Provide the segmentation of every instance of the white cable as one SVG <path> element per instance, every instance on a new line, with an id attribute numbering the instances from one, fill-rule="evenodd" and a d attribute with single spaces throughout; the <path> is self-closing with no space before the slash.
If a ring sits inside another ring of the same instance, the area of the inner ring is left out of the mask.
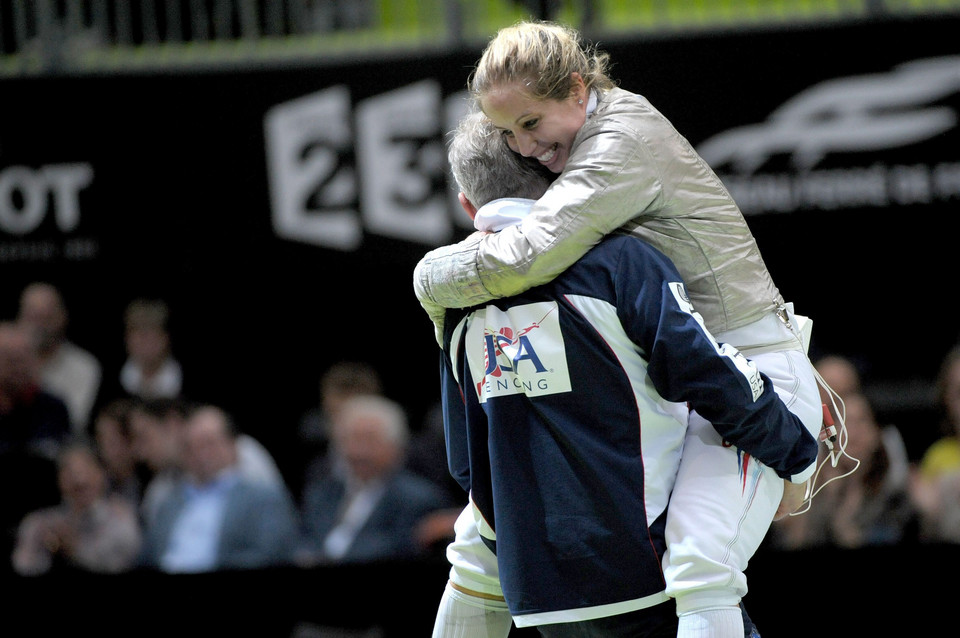
<path id="1" fill-rule="evenodd" d="M 814 474 L 808 481 L 806 494 L 802 506 L 789 516 L 801 515 L 810 509 L 813 499 L 821 490 L 834 481 L 850 476 L 859 468 L 861 461 L 853 457 L 846 452 L 846 447 L 849 435 L 845 425 L 845 405 L 842 399 L 826 382 L 814 367 L 814 374 L 818 382 L 826 391 L 840 427 L 836 437 L 837 448 L 833 447 L 833 442 L 828 438 L 824 441 L 828 451 L 827 456 L 820 462 Z M 846 472 L 831 478 L 819 486 L 816 486 L 817 479 L 828 461 L 832 467 L 837 467 L 841 457 L 845 457 L 854 462 L 853 468 Z"/>

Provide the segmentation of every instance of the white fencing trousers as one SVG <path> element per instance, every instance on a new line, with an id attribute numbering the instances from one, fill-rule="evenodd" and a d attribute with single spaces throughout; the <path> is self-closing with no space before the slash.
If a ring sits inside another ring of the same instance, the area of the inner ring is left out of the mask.
<path id="1" fill-rule="evenodd" d="M 734 447 L 726 445 L 711 424 L 695 412 L 691 412 L 677 479 L 670 501 L 666 529 L 667 551 L 664 558 L 664 573 L 667 583 L 667 594 L 676 599 L 678 614 L 724 606 L 737 605 L 748 590 L 744 570 L 769 529 L 783 493 L 783 480 L 771 469 Z M 770 377 L 778 394 L 788 409 L 800 418 L 814 437 L 818 437 L 822 423 L 822 406 L 813 367 L 805 353 L 798 349 L 756 354 L 749 358 Z"/>
<path id="2" fill-rule="evenodd" d="M 455 523 L 455 540 L 448 546 L 446 554 L 451 566 L 450 577 L 438 607 L 432 638 L 508 638 L 512 625 L 512 617 L 505 602 L 490 599 L 494 597 L 503 597 L 499 581 L 496 557 L 481 539 L 478 526 L 478 513 L 471 501 L 463 510 Z"/>

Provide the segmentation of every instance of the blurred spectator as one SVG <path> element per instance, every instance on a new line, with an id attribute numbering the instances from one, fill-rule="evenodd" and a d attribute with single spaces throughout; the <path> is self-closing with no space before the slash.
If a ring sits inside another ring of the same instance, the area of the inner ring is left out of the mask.
<path id="1" fill-rule="evenodd" d="M 61 497 L 61 504 L 29 513 L 20 524 L 12 561 L 16 573 L 30 576 L 43 574 L 53 570 L 70 568 L 99 573 L 119 573 L 131 569 L 135 564 L 141 542 L 141 533 L 135 505 L 115 494 L 110 494 L 107 488 L 106 473 L 92 446 L 84 441 L 78 441 L 65 446 L 58 457 L 58 484 Z"/>
<path id="2" fill-rule="evenodd" d="M 302 565 L 333 562 L 365 562 L 423 556 L 429 549 L 419 544 L 416 537 L 417 524 L 427 515 L 452 506 L 444 492 L 431 482 L 406 470 L 404 466 L 409 436 L 407 417 L 402 407 L 390 399 L 376 395 L 357 395 L 344 402 L 334 417 L 328 471 L 320 476 L 315 476 L 305 487 L 301 511 L 305 538 L 303 550 L 299 557 Z"/>
<path id="3" fill-rule="evenodd" d="M 253 480 L 278 487 L 286 487 L 286 483 L 278 466 L 272 455 L 260 441 L 248 434 L 240 432 L 237 437 L 237 444 L 240 470 L 243 475 Z"/>
<path id="4" fill-rule="evenodd" d="M 854 470 L 855 462 L 843 455 L 835 467 L 830 462 L 825 465 L 818 484 L 825 486 L 815 497 L 808 512 L 774 524 L 774 535 L 779 535 L 778 547 L 790 549 L 827 546 L 845 548 L 902 544 L 916 539 L 916 514 L 909 492 L 909 464 L 897 432 L 892 436 L 886 436 L 895 426 L 882 427 L 877 423 L 870 403 L 863 394 L 855 393 L 844 396 L 848 437 L 846 448 L 847 455 L 860 461 L 860 466 L 851 474 L 828 484 L 828 480 Z"/>
<path id="5" fill-rule="evenodd" d="M 423 518 L 418 525 L 416 533 L 421 546 L 436 548 L 442 556 L 447 546 L 455 537 L 454 524 L 468 502 L 467 494 L 450 473 L 447 462 L 446 443 L 441 405 L 438 403 L 431 407 L 426 416 L 422 428 L 412 438 L 406 466 L 410 471 L 429 480 L 444 490 L 454 507 L 432 513 Z"/>
<path id="6" fill-rule="evenodd" d="M 817 372 L 843 402 L 837 401 L 836 407 L 821 385 L 820 391 L 823 402 L 829 407 L 835 423 L 839 428 L 839 420 L 835 408 L 843 408 L 848 397 L 855 396 L 861 403 L 857 414 L 862 416 L 866 409 L 875 423 L 875 416 L 872 404 L 863 391 L 863 387 L 859 370 L 852 360 L 841 355 L 834 354 L 819 358 L 815 364 Z M 880 430 L 886 452 L 891 456 L 890 465 L 898 472 L 907 472 L 909 468 L 909 458 L 902 433 L 896 425 L 884 425 Z M 868 450 L 867 446 L 860 446 L 853 440 L 854 449 L 861 451 Z M 865 460 L 853 453 L 854 458 Z M 853 439 L 848 432 L 848 440 Z M 861 404 L 866 401 L 866 405 Z"/>
<path id="7" fill-rule="evenodd" d="M 190 573 L 237 569 L 256 569 L 290 564 L 298 538 L 297 511 L 292 498 L 285 489 L 246 477 L 240 470 L 236 428 L 230 416 L 216 406 L 204 405 L 191 411 L 185 423 L 183 442 L 183 479 L 165 494 L 157 505 L 156 516 L 148 522 L 145 532 L 144 565 L 171 573 Z"/>
<path id="8" fill-rule="evenodd" d="M 448 493 L 452 501 L 460 503 L 464 507 L 467 503 L 467 496 L 463 489 L 450 473 L 447 461 L 446 444 L 441 404 L 437 403 L 428 410 L 420 430 L 413 434 L 409 448 L 406 465 L 409 470 L 433 482 Z"/>
<path id="9" fill-rule="evenodd" d="M 934 442 L 927 450 L 921 459 L 919 469 L 924 478 L 933 478 L 944 473 L 960 470 L 960 346 L 956 346 L 947 353 L 942 362 L 937 379 L 937 398 L 940 411 L 941 438 Z"/>
<path id="10" fill-rule="evenodd" d="M 815 369 L 834 392 L 842 398 L 852 394 L 861 392 L 861 377 L 858 369 L 852 360 L 840 355 L 831 354 L 820 358 L 815 363 Z M 822 402 L 829 407 L 835 422 L 837 422 L 837 413 L 832 401 L 825 390 L 821 385 L 820 389 Z"/>
<path id="11" fill-rule="evenodd" d="M 180 363 L 173 354 L 169 326 L 169 308 L 163 300 L 136 299 L 127 306 L 124 316 L 124 340 L 127 358 L 120 372 L 119 382 L 124 392 L 129 395 L 146 399 L 155 398 L 173 398 L 181 396 L 183 391 L 183 371 Z"/>
<path id="12" fill-rule="evenodd" d="M 138 507 L 142 499 L 145 476 L 134 449 L 132 433 L 130 427 L 130 415 L 135 401 L 121 397 L 112 401 L 99 410 L 93 424 L 93 436 L 97 451 L 106 471 L 108 490 L 123 497 Z"/>
<path id="13" fill-rule="evenodd" d="M 846 454 L 862 462 L 852 475 L 843 477 L 856 466 L 855 461 L 841 454 L 836 454 L 837 464 L 833 465 L 823 448 L 820 461 L 822 469 L 815 483 L 817 487 L 825 486 L 816 495 L 808 512 L 774 522 L 768 543 L 774 547 L 789 549 L 819 546 L 853 547 L 911 540 L 915 540 L 917 514 L 910 495 L 910 466 L 906 446 L 899 428 L 894 425 L 879 426 L 872 405 L 862 390 L 863 385 L 859 369 L 852 360 L 841 355 L 831 354 L 818 358 L 814 365 L 818 373 L 838 396 L 833 400 L 821 389 L 822 400 L 828 407 L 838 428 L 840 424 L 838 410 L 845 415 L 847 433 L 837 441 L 844 444 Z"/>
<path id="14" fill-rule="evenodd" d="M 327 368 L 321 377 L 319 384 L 318 404 L 303 414 L 298 427 L 296 444 L 298 469 L 295 474 L 300 483 L 294 489 L 299 496 L 302 492 L 302 485 L 315 475 L 323 472 L 323 466 L 329 446 L 331 423 L 344 401 L 355 395 L 379 395 L 382 391 L 382 382 L 379 374 L 373 366 L 367 363 L 358 361 L 340 361 Z"/>
<path id="15" fill-rule="evenodd" d="M 154 399 L 134 402 L 129 413 L 129 419 L 133 448 L 136 459 L 148 470 L 148 476 L 141 499 L 141 518 L 145 524 L 150 524 L 155 517 L 158 505 L 182 481 L 183 465 L 183 427 L 187 411 L 186 404 L 176 399 Z"/>
<path id="16" fill-rule="evenodd" d="M 55 504 L 60 500 L 56 477 L 55 458 L 71 430 L 69 415 L 65 403 L 57 397 L 43 390 L 39 385 L 38 364 L 31 331 L 14 322 L 2 322 L 0 326 L 0 485 L 5 486 L 0 516 L 0 551 L 9 558 L 19 523 L 28 512 Z M 9 561 L 5 560 L 8 569 Z"/>
<path id="17" fill-rule="evenodd" d="M 186 421 L 190 408 L 187 402 L 178 398 L 161 398 L 149 400 L 137 401 L 131 409 L 130 422 L 135 454 L 151 473 L 142 497 L 142 514 L 146 522 L 152 520 L 158 504 L 172 490 L 177 488 L 183 479 L 185 460 L 185 439 Z M 254 437 L 240 432 L 236 437 L 239 470 L 246 478 L 279 488 L 286 488 L 281 474 L 269 452 Z"/>
<path id="18" fill-rule="evenodd" d="M 937 396 L 943 437 L 933 443 L 923 455 L 913 476 L 912 489 L 914 500 L 922 514 L 921 537 L 924 541 L 960 543 L 960 344 L 949 351 L 943 359 L 937 380 Z"/>
<path id="19" fill-rule="evenodd" d="M 70 420 L 66 405 L 61 399 L 42 389 L 39 382 L 39 364 L 31 332 L 17 324 L 6 322 L 0 324 L 0 453 L 12 451 L 30 451 L 51 459 L 55 458 L 61 444 L 70 434 Z"/>
<path id="20" fill-rule="evenodd" d="M 32 331 L 37 345 L 41 386 L 48 391 L 63 400 L 67 405 L 74 433 L 87 432 L 92 409 L 97 398 L 101 383 L 102 367 L 96 356 L 67 340 L 68 313 L 63 297 L 56 287 L 48 283 L 36 282 L 27 286 L 21 293 L 17 321 Z"/>

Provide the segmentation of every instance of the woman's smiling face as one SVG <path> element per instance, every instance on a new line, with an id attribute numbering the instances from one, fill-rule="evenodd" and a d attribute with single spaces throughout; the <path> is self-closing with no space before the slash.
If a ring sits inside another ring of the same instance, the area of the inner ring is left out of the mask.
<path id="1" fill-rule="evenodd" d="M 534 157 L 552 173 L 560 173 L 568 160 L 573 140 L 585 121 L 586 113 L 585 99 L 586 91 L 578 75 L 574 74 L 574 90 L 569 97 L 563 100 L 546 99 L 542 100 L 531 97 L 519 82 L 499 87 L 484 95 L 480 102 L 483 111 L 502 134 L 510 149 L 526 157 Z"/>

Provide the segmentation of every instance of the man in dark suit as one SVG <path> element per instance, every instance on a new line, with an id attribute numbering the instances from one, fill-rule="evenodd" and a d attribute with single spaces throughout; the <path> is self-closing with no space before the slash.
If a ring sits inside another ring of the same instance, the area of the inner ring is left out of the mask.
<path id="1" fill-rule="evenodd" d="M 396 403 L 380 395 L 360 395 L 347 400 L 334 419 L 328 471 L 305 485 L 301 512 L 304 526 L 304 546 L 301 558 L 303 564 L 358 562 L 417 557 L 430 549 L 417 541 L 416 526 L 426 515 L 452 506 L 450 497 L 438 486 L 404 468 L 409 435 L 406 412 Z"/>
<path id="2" fill-rule="evenodd" d="M 8 487 L 0 508 L 0 551 L 5 557 L 1 571 L 8 571 L 11 567 L 9 559 L 19 523 L 28 512 L 58 503 L 60 498 L 57 483 L 57 472 L 54 460 L 70 431 L 70 420 L 67 407 L 62 399 L 42 389 L 39 382 L 37 349 L 32 333 L 25 327 L 12 322 L 1 322 L 0 327 L 0 483 Z"/>
<path id="3" fill-rule="evenodd" d="M 204 405 L 193 410 L 187 420 L 185 435 L 185 476 L 158 504 L 155 518 L 146 525 L 144 564 L 171 573 L 264 568 L 291 564 L 298 539 L 297 514 L 295 504 L 285 486 L 254 480 L 239 470 L 236 438 L 238 434 L 231 418 L 219 407 Z"/>

